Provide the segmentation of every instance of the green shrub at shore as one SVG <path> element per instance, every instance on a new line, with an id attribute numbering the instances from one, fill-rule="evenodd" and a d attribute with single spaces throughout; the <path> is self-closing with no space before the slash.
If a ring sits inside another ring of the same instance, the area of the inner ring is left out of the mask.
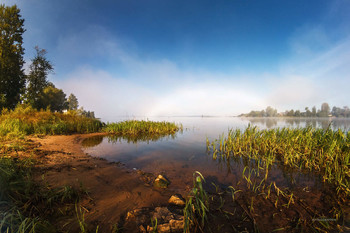
<path id="1" fill-rule="evenodd" d="M 108 133 L 120 135 L 162 135 L 173 134 L 180 130 L 182 130 L 182 125 L 176 125 L 178 124 L 163 121 L 163 122 L 144 121 L 144 120 L 140 121 L 134 120 L 127 120 L 129 121 L 124 121 L 116 123 L 109 123 L 104 127 L 103 131 Z"/>
<path id="2" fill-rule="evenodd" d="M 70 111 L 66 113 L 52 112 L 48 110 L 46 111 L 43 110 L 39 111 L 27 106 L 20 105 L 13 110 L 3 110 L 0 116 L 0 136 L 5 137 L 15 137 L 33 134 L 56 135 L 60 134 L 83 133 L 90 133 L 99 131 L 103 125 L 99 120 L 78 115 L 76 111 Z"/>

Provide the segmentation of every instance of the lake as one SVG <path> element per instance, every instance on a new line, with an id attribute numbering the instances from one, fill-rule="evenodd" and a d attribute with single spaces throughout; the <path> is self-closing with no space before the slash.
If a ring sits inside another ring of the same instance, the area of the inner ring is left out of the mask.
<path id="1" fill-rule="evenodd" d="M 206 148 L 206 139 L 212 140 L 217 138 L 223 134 L 227 134 L 228 129 L 236 128 L 245 129 L 249 124 L 255 125 L 261 129 L 280 127 L 304 127 L 310 125 L 321 128 L 331 127 L 335 129 L 339 128 L 344 129 L 349 129 L 350 123 L 350 119 L 336 119 L 332 118 L 318 119 L 280 118 L 250 118 L 228 117 L 158 117 L 156 118 L 147 118 L 153 121 L 168 121 L 182 124 L 184 129 L 182 132 L 178 132 L 175 136 L 168 136 L 155 139 L 153 138 L 138 140 L 120 137 L 100 136 L 90 138 L 83 142 L 84 151 L 92 156 L 104 158 L 112 162 L 122 162 L 127 168 L 155 174 L 164 174 L 171 182 L 170 189 L 180 193 L 184 193 L 192 187 L 192 174 L 196 171 L 202 172 L 207 181 L 206 183 L 209 190 L 214 187 L 211 183 L 214 183 L 223 187 L 239 185 L 246 162 L 241 159 L 227 161 L 213 160 L 212 155 L 208 155 Z M 269 179 L 275 182 L 279 186 L 288 188 L 292 190 L 298 188 L 305 188 L 317 190 L 322 190 L 323 184 L 319 176 L 314 174 L 301 172 L 297 170 L 286 169 L 278 164 L 274 165 L 269 173 Z M 116 120 L 126 120 L 125 118 Z"/>

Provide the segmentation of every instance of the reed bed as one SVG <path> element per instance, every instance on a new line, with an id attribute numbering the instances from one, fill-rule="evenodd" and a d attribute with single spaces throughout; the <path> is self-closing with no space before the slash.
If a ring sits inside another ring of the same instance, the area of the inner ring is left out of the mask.
<path id="1" fill-rule="evenodd" d="M 259 163 L 259 167 L 266 171 L 265 180 L 267 177 L 269 168 L 274 163 L 280 163 L 285 166 L 320 173 L 324 181 L 336 186 L 336 192 L 345 194 L 347 197 L 350 193 L 350 134 L 340 129 L 336 130 L 329 128 L 325 130 L 312 127 L 300 128 L 290 129 L 292 128 L 278 128 L 274 129 L 260 130 L 256 127 L 249 125 L 244 131 L 237 129 L 229 131 L 227 136 L 221 135 L 218 139 L 211 141 L 207 140 L 207 148 L 212 154 L 214 159 L 218 158 L 227 159 L 231 157 L 247 157 Z"/>
<path id="2" fill-rule="evenodd" d="M 129 121 L 124 121 L 116 123 L 108 123 L 103 129 L 103 131 L 111 134 L 122 135 L 167 135 L 174 134 L 178 131 L 183 129 L 183 125 L 163 121 L 161 122 L 148 121 L 128 120 Z"/>
<path id="3" fill-rule="evenodd" d="M 67 113 L 61 113 L 41 110 L 39 111 L 27 106 L 28 107 L 20 105 L 15 110 L 3 110 L 0 116 L 0 136 L 5 137 L 19 137 L 32 134 L 57 135 L 58 134 L 87 133 L 97 132 L 102 128 L 103 124 L 98 120 L 78 115 L 74 110 Z"/>

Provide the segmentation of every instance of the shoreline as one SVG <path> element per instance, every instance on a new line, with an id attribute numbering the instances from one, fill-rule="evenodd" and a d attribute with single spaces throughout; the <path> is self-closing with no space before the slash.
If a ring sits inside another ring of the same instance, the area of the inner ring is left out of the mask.
<path id="1" fill-rule="evenodd" d="M 65 215 L 61 211 L 65 206 L 55 206 L 54 210 L 62 213 L 56 220 L 54 215 L 48 219 L 56 228 L 60 232 L 79 232 L 79 225 L 82 217 L 87 230 L 83 232 L 119 232 L 122 228 L 122 232 L 149 232 L 148 227 L 154 224 L 149 222 L 155 215 L 158 221 L 177 212 L 169 212 L 172 208 L 167 201 L 176 193 L 174 188 L 162 189 L 153 187 L 154 174 L 128 168 L 124 164 L 116 162 L 110 162 L 104 159 L 92 156 L 84 152 L 82 144 L 83 140 L 90 137 L 108 135 L 107 133 L 91 133 L 89 134 L 82 134 L 47 136 L 28 136 L 25 140 L 25 149 L 13 151 L 12 155 L 14 159 L 23 157 L 33 159 L 32 172 L 34 180 L 48 190 L 55 189 L 61 189 L 68 186 L 82 193 L 75 203 L 75 212 L 74 208 L 74 202 L 66 204 L 71 208 Z M 270 232 L 287 224 L 289 230 L 297 230 L 290 219 L 291 217 L 298 218 L 305 222 L 316 223 L 310 229 L 317 225 L 322 216 L 331 217 L 326 214 L 334 207 L 339 206 L 332 197 L 331 190 L 325 189 L 326 193 L 299 189 L 290 195 L 289 191 L 283 189 L 285 193 L 282 197 L 278 198 L 280 190 L 275 186 L 274 190 L 268 192 L 269 198 L 264 197 L 249 189 L 239 190 L 241 186 L 233 186 L 238 189 L 233 193 L 228 189 L 218 184 L 215 191 L 209 191 L 210 201 L 209 205 L 210 213 L 206 225 L 211 226 L 217 230 L 223 226 L 227 229 L 232 225 L 237 225 L 239 229 L 253 231 L 257 225 L 262 232 Z M 348 230 L 347 224 L 349 217 L 346 213 L 348 209 L 345 205 L 343 209 L 345 212 L 343 226 L 338 225 L 330 229 Z M 252 212 L 253 199 L 255 206 L 261 206 Z M 178 210 L 177 214 L 183 214 L 183 210 Z M 277 211 L 278 215 L 270 214 Z M 173 220 L 180 220 L 179 216 Z M 328 200 L 328 204 L 322 200 Z M 163 227 L 169 226 L 170 222 Z M 291 203 L 292 208 L 288 209 Z M 261 193 L 265 194 L 264 189 Z"/>
<path id="2" fill-rule="evenodd" d="M 138 172 L 130 170 L 118 163 L 114 163 L 95 157 L 88 155 L 83 152 L 81 143 L 86 138 L 98 135 L 108 135 L 105 133 L 93 133 L 89 134 L 80 134 L 68 135 L 46 136 L 42 138 L 34 137 L 28 138 L 38 147 L 34 148 L 39 163 L 35 165 L 34 174 L 35 180 L 53 188 L 67 185 L 77 188 L 82 187 L 88 191 L 88 197 L 81 199 L 80 204 L 85 211 L 85 221 L 87 225 L 99 226 L 99 232 L 110 232 L 113 227 L 123 222 L 127 212 L 138 208 L 145 207 L 166 206 L 168 200 L 173 193 L 169 190 L 160 190 L 152 187 L 141 179 L 144 178 Z M 73 227 L 77 217 L 73 216 L 71 222 L 67 227 Z M 133 232 L 133 229 L 124 229 L 124 232 Z M 62 223 L 56 222 L 56 226 L 62 226 Z M 73 229 L 64 229 L 70 231 Z"/>

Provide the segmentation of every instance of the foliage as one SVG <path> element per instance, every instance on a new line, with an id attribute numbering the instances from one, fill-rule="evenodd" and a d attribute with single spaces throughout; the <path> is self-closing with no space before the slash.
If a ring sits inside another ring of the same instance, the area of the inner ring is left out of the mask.
<path id="1" fill-rule="evenodd" d="M 122 135 L 162 135 L 173 134 L 177 132 L 178 130 L 182 129 L 182 125 L 176 125 L 175 123 L 165 122 L 166 121 L 161 122 L 145 121 L 130 120 L 128 121 L 124 121 L 116 123 L 109 123 L 104 127 L 103 131 L 106 132 L 113 134 Z"/>
<path id="2" fill-rule="evenodd" d="M 251 111 L 250 113 L 246 114 L 241 114 L 241 116 L 252 117 L 274 117 L 278 116 L 277 112 L 278 111 L 270 106 L 268 106 L 265 110 L 259 111 Z"/>
<path id="3" fill-rule="evenodd" d="M 0 81 L 0 109 L 5 108 L 13 109 L 19 101 L 21 92 L 25 85 L 25 77 L 23 69 L 24 60 L 23 57 L 24 52 L 22 35 L 25 31 L 23 27 L 24 23 L 24 19 L 21 18 L 20 11 L 16 5 L 10 7 L 2 4 L 0 6 Z"/>
<path id="4" fill-rule="evenodd" d="M 33 108 L 40 109 L 44 109 L 45 107 L 43 103 L 42 104 L 43 98 L 44 90 L 49 84 L 47 77 L 48 74 L 53 71 L 53 67 L 51 63 L 47 60 L 45 56 L 47 52 L 45 49 L 41 49 L 37 46 L 35 47 L 36 53 L 35 57 L 31 60 L 31 64 L 29 68 L 30 70 L 27 79 L 28 84 L 26 89 L 25 98 L 25 103 L 30 104 Z"/>
<path id="5" fill-rule="evenodd" d="M 53 84 L 50 83 L 46 88 L 44 88 L 41 98 L 41 101 L 43 109 L 49 108 L 52 112 L 61 112 L 67 108 L 66 96 L 64 92 L 60 89 L 56 88 Z"/>
<path id="6" fill-rule="evenodd" d="M 331 116 L 336 117 L 350 117 L 350 110 L 348 106 L 343 106 L 345 107 L 341 108 L 334 106 L 331 112 L 328 103 L 324 103 L 321 105 L 321 109 L 317 110 L 315 106 L 313 107 L 311 112 L 308 107 L 305 107 L 305 111 L 303 112 L 299 110 L 286 110 L 285 112 L 281 113 L 277 113 L 277 110 L 269 106 L 264 110 L 258 111 L 251 111 L 250 113 L 244 114 L 239 115 L 239 116 L 244 117 L 274 117 L 279 116 L 286 117 L 284 116 L 291 117 L 327 117 Z"/>
<path id="7" fill-rule="evenodd" d="M 76 97 L 72 92 L 68 98 L 68 109 L 71 110 L 77 110 L 79 105 L 77 97 Z"/>
<path id="8" fill-rule="evenodd" d="M 89 118 L 95 119 L 95 115 L 93 111 L 88 111 L 84 110 L 84 108 L 82 107 L 78 109 L 77 112 L 79 115 Z"/>
<path id="9" fill-rule="evenodd" d="M 39 111 L 29 106 L 23 105 L 19 105 L 13 110 L 4 110 L 0 116 L 0 136 L 13 137 L 13 136 L 17 137 L 32 134 L 47 134 L 54 135 L 59 134 L 86 133 L 97 132 L 102 128 L 102 124 L 99 120 L 93 119 L 78 115 L 76 111 L 70 111 L 66 113 L 54 113 L 48 110 L 45 111 L 41 110 Z"/>

